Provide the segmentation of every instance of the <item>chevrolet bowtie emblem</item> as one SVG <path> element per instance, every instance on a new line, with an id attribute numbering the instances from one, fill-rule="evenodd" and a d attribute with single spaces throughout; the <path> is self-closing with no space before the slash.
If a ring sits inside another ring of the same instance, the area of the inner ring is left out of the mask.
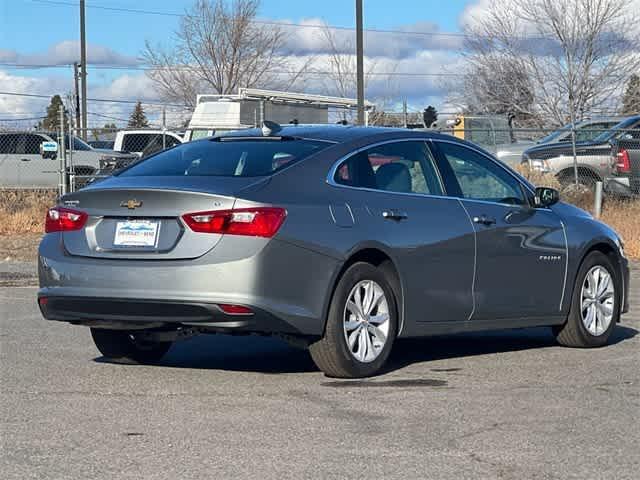
<path id="1" fill-rule="evenodd" d="M 135 199 L 129 199 L 131 200 L 124 201 L 120 203 L 120 207 L 125 207 L 131 210 L 135 209 L 141 206 L 142 206 L 142 201 L 139 201 Z"/>

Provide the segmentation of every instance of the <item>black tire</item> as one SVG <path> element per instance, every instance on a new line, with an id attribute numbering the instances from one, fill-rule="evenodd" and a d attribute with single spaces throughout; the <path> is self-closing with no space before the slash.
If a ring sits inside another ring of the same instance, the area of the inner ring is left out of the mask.
<path id="1" fill-rule="evenodd" d="M 583 261 L 578 272 L 575 282 L 570 310 L 567 320 L 563 325 L 554 327 L 553 330 L 557 340 L 561 345 L 580 348 L 600 347 L 606 344 L 620 317 L 621 285 L 618 273 L 611 261 L 606 255 L 597 250 L 588 254 Z M 588 272 L 595 266 L 603 267 L 609 273 L 614 284 L 614 307 L 611 321 L 607 329 L 601 334 L 596 336 L 589 332 L 583 323 L 581 310 L 582 294 L 582 287 Z"/>
<path id="2" fill-rule="evenodd" d="M 321 339 L 309 346 L 309 351 L 316 365 L 329 377 L 344 378 L 360 378 L 374 375 L 379 372 L 387 360 L 397 333 L 398 325 L 397 303 L 391 283 L 394 280 L 389 278 L 384 268 L 377 268 L 369 263 L 359 262 L 352 265 L 346 270 L 336 286 L 329 309 L 324 335 Z M 348 346 L 343 325 L 346 305 L 349 295 L 354 287 L 363 280 L 372 280 L 381 287 L 387 301 L 389 313 L 389 327 L 386 342 L 376 358 L 369 362 L 363 362 L 355 358 Z"/>
<path id="3" fill-rule="evenodd" d="M 167 353 L 173 342 L 162 342 L 136 339 L 134 331 L 114 330 L 95 328 L 91 328 L 91 335 L 96 346 L 102 355 L 106 358 L 117 363 L 138 364 L 153 364 L 158 362 Z"/>

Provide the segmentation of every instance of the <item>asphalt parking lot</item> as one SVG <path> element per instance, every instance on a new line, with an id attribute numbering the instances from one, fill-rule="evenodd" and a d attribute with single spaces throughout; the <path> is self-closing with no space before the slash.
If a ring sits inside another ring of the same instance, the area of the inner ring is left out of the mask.
<path id="1" fill-rule="evenodd" d="M 640 269 L 633 269 L 632 309 L 614 335 L 612 345 L 592 351 L 557 347 L 547 329 L 461 335 L 400 342 L 394 350 L 388 374 L 364 381 L 334 381 L 323 376 L 313 365 L 307 353 L 270 338 L 213 336 L 195 338 L 175 345 L 159 367 L 106 364 L 94 348 L 88 329 L 42 320 L 35 304 L 35 290 L 21 272 L 10 272 L 0 294 L 1 443 L 0 476 L 4 479 L 56 479 L 337 478 L 373 478 L 638 479 L 640 462 Z"/>

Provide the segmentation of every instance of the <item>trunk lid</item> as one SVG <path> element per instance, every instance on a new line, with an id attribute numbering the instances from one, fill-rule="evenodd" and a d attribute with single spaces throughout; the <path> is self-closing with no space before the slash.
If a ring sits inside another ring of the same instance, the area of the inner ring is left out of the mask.
<path id="1" fill-rule="evenodd" d="M 232 209 L 238 192 L 261 181 L 256 178 L 234 178 L 162 177 L 145 182 L 141 177 L 124 178 L 120 179 L 116 177 L 63 197 L 61 205 L 83 211 L 90 215 L 84 228 L 77 231 L 67 231 L 62 234 L 65 249 L 73 256 L 79 256 L 110 259 L 138 259 L 151 260 L 158 259 L 177 260 L 198 258 L 214 248 L 223 235 L 193 232 L 180 217 L 186 213 Z M 131 240 L 145 236 L 144 241 Z"/>

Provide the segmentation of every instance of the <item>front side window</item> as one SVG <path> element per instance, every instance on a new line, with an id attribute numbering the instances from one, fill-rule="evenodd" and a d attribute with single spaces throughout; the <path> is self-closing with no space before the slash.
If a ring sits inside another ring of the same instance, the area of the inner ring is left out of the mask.
<path id="1" fill-rule="evenodd" d="M 451 143 L 438 142 L 438 147 L 442 153 L 460 190 L 459 195 L 464 198 L 519 205 L 525 205 L 527 201 L 519 182 L 501 167 L 491 161 L 483 155 L 464 146 Z"/>
<path id="2" fill-rule="evenodd" d="M 286 166 L 308 157 L 333 144 L 319 141 L 298 139 L 272 139 L 256 137 L 256 139 L 228 140 L 212 139 L 185 143 L 150 156 L 119 174 L 123 176 L 218 176 L 241 177 L 266 176 L 270 175 Z"/>
<path id="3" fill-rule="evenodd" d="M 414 193 L 442 195 L 443 191 L 434 164 L 433 158 L 426 144 L 422 140 L 390 143 L 364 150 L 354 155 L 341 164 L 336 170 L 334 178 L 335 183 L 349 186 L 403 193 Z"/>
<path id="4" fill-rule="evenodd" d="M 41 143 L 45 141 L 45 138 L 38 135 L 32 134 L 22 134 L 17 143 L 17 147 L 16 149 L 18 154 L 33 155 L 40 155 L 40 147 Z"/>

